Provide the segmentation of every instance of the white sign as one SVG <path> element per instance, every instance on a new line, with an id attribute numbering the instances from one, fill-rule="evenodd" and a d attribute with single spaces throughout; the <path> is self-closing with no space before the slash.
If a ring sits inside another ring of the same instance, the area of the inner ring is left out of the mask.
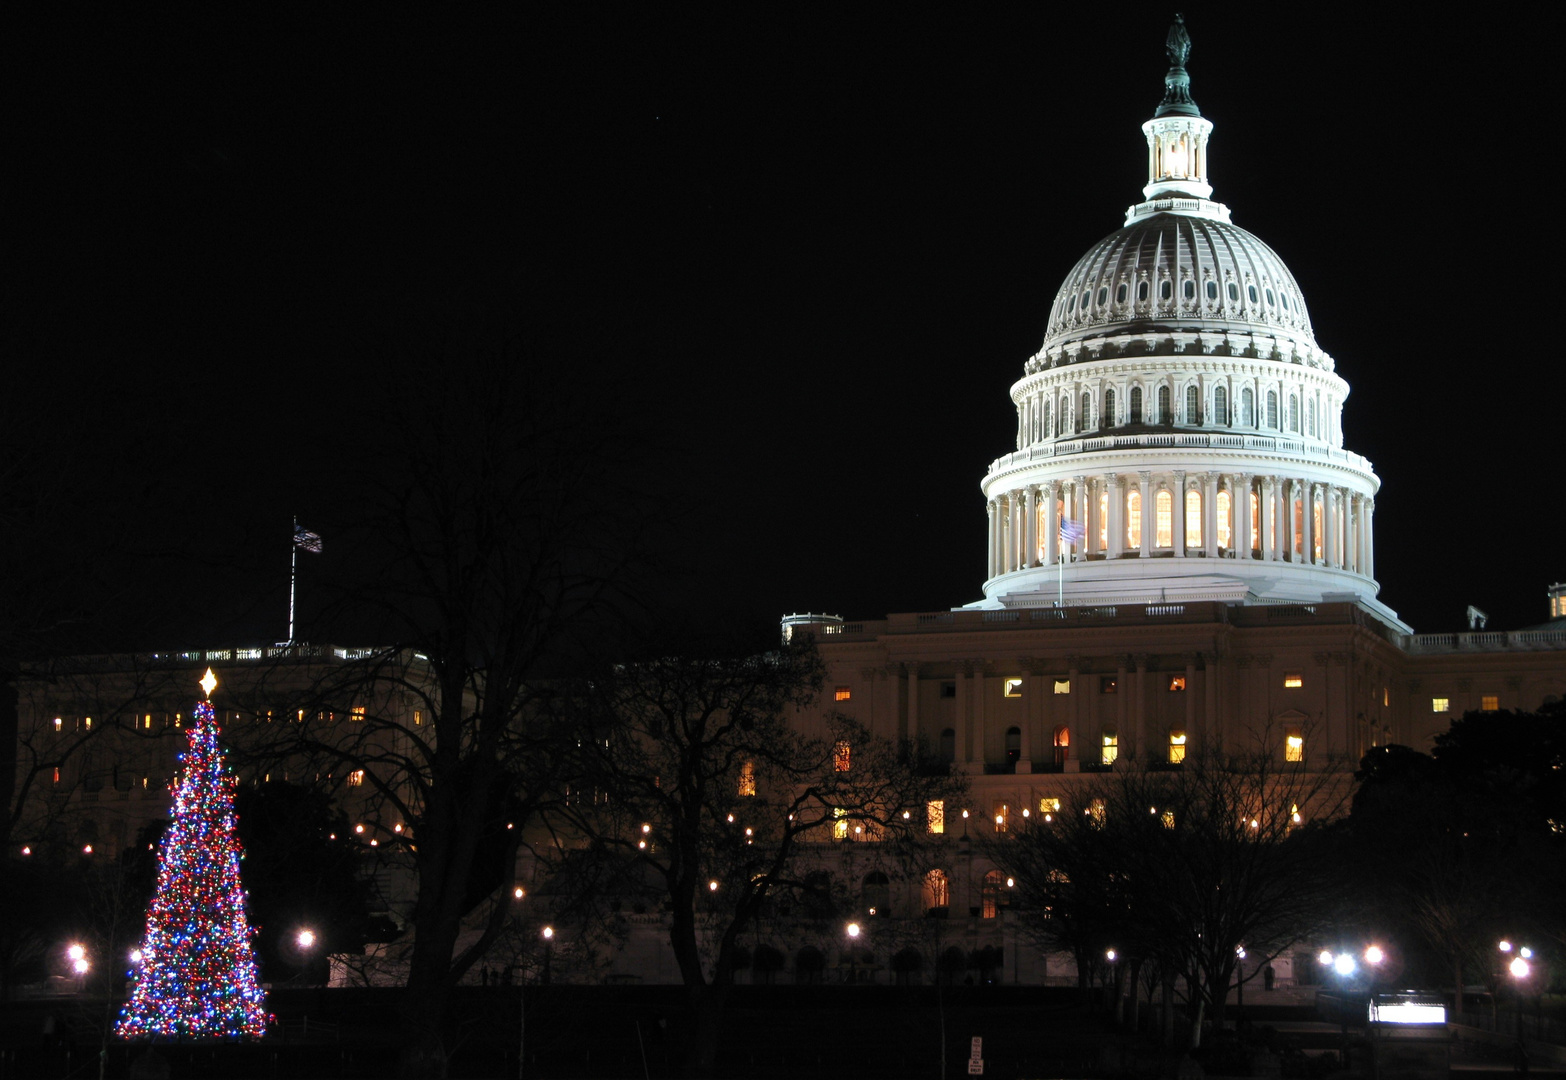
<path id="1" fill-rule="evenodd" d="M 968 1075 L 984 1075 L 984 1065 L 982 1060 L 978 1059 L 971 1059 L 968 1064 Z"/>
<path id="2" fill-rule="evenodd" d="M 982 1057 L 982 1049 L 983 1041 L 982 1037 L 973 1037 L 971 1041 L 970 1060 L 980 1060 Z"/>

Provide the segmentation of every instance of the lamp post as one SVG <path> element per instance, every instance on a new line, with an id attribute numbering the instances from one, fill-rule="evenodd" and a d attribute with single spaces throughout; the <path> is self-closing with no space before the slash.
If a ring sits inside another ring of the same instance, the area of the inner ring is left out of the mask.
<path id="1" fill-rule="evenodd" d="M 1528 1072 L 1528 1060 L 1523 1023 L 1523 1001 L 1525 984 L 1531 973 L 1532 949 L 1525 947 L 1521 947 L 1507 965 L 1507 970 L 1512 979 L 1514 988 L 1514 1007 L 1516 1014 L 1516 1049 L 1517 1071 L 1523 1073 Z M 1504 941 L 1499 944 L 1503 953 L 1512 951 L 1510 942 Z"/>
<path id="2" fill-rule="evenodd" d="M 309 972 L 312 959 L 312 952 L 318 941 L 318 936 L 311 928 L 301 928 L 297 933 L 294 942 L 300 956 L 302 971 L 305 977 L 305 982 L 309 983 Z"/>
<path id="3" fill-rule="evenodd" d="M 551 976 L 552 942 L 554 935 L 554 927 L 546 925 L 542 928 L 541 935 L 544 941 L 544 963 L 540 979 L 541 985 L 549 985 Z"/>
<path id="4" fill-rule="evenodd" d="M 850 975 L 850 984 L 857 984 L 857 944 L 863 928 L 856 922 L 849 922 L 846 927 L 846 933 L 849 940 Z"/>

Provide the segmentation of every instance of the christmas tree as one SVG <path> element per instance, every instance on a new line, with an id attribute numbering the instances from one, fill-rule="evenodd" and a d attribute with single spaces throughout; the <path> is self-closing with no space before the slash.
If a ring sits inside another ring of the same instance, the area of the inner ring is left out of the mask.
<path id="1" fill-rule="evenodd" d="M 207 700 L 198 704 L 174 792 L 173 817 L 159 847 L 157 887 L 151 902 L 130 1000 L 115 1029 L 120 1038 L 169 1037 L 206 1038 L 260 1037 L 264 1032 L 266 1019 L 245 909 L 245 893 L 240 883 L 240 845 L 235 832 L 231 777 L 225 772 L 214 711 Z M 209 698 L 216 681 L 209 669 L 202 683 Z"/>

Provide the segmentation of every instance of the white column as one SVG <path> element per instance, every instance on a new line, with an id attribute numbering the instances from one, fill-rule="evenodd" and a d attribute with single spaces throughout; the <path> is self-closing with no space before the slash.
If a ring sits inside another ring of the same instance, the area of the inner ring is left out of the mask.
<path id="1" fill-rule="evenodd" d="M 1125 493 L 1123 479 L 1115 474 L 1108 474 L 1104 479 L 1108 497 L 1108 543 L 1106 557 L 1112 559 L 1118 559 L 1124 551 L 1125 529 L 1124 515 Z"/>
<path id="2" fill-rule="evenodd" d="M 1203 510 L 1204 528 L 1203 532 L 1204 548 L 1207 557 L 1216 558 L 1218 554 L 1218 531 L 1217 496 L 1219 485 L 1218 474 L 1208 473 L 1205 477 L 1203 500 Z M 1231 492 L 1231 509 L 1234 499 Z"/>
<path id="3" fill-rule="evenodd" d="M 1363 529 L 1365 554 L 1364 569 L 1365 576 L 1374 579 L 1373 518 L 1374 499 L 1367 496 L 1365 500 L 1364 523 Z"/>
<path id="4" fill-rule="evenodd" d="M 1076 559 L 1080 561 L 1085 559 L 1086 554 L 1091 548 L 1090 544 L 1091 538 L 1085 533 L 1088 525 L 1087 508 L 1089 500 L 1087 478 L 1083 476 L 1073 477 L 1073 518 L 1084 526 L 1084 538 L 1076 546 Z"/>
<path id="5" fill-rule="evenodd" d="M 986 580 L 996 577 L 996 501 L 992 499 L 987 502 L 988 520 L 988 534 L 987 571 Z"/>
<path id="6" fill-rule="evenodd" d="M 1175 558 L 1185 558 L 1186 533 L 1185 526 L 1185 472 L 1176 470 L 1172 487 L 1173 507 L 1172 535 Z"/>
<path id="7" fill-rule="evenodd" d="M 1301 524 L 1303 552 L 1302 556 L 1304 563 L 1315 565 L 1315 527 L 1314 504 L 1317 485 L 1312 482 L 1301 481 L 1303 494 L 1301 504 L 1302 519 Z"/>
<path id="8" fill-rule="evenodd" d="M 1323 553 L 1325 565 L 1335 568 L 1338 564 L 1337 519 L 1334 504 L 1337 488 L 1331 485 L 1325 485 L 1323 492 Z"/>
<path id="9" fill-rule="evenodd" d="M 1024 506 L 1024 567 L 1032 567 L 1037 565 L 1038 555 L 1037 530 L 1037 495 L 1038 489 L 1036 485 L 1030 485 L 1025 489 Z"/>
<path id="10" fill-rule="evenodd" d="M 1044 563 L 1053 565 L 1058 559 L 1058 531 L 1059 527 L 1057 505 L 1059 482 L 1051 480 L 1044 486 L 1043 495 L 1045 504 L 1043 545 L 1044 549 Z"/>
<path id="11" fill-rule="evenodd" d="M 906 730 L 909 740 L 917 740 L 919 736 L 919 695 L 918 662 L 904 662 L 906 681 L 905 695 L 907 702 Z"/>
<path id="12" fill-rule="evenodd" d="M 1148 559 L 1153 541 L 1153 524 L 1155 520 L 1151 486 L 1151 472 L 1143 471 L 1138 473 L 1141 498 L 1141 511 L 1142 519 L 1140 555 Z"/>
<path id="13" fill-rule="evenodd" d="M 1254 543 L 1251 534 L 1251 503 L 1250 476 L 1243 474 L 1235 474 L 1231 479 L 1232 511 L 1235 517 L 1232 544 L 1238 558 L 1249 559 Z"/>

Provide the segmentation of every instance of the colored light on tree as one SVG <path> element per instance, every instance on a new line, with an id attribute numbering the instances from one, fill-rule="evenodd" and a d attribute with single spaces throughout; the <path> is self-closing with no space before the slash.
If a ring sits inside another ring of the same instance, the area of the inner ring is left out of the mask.
<path id="1" fill-rule="evenodd" d="M 174 795 L 172 819 L 159 848 L 157 885 L 148 913 L 140 966 L 134 973 L 134 987 L 115 1031 L 120 1038 L 166 1037 L 207 1038 L 259 1037 L 264 1033 L 266 1015 L 253 952 L 239 870 L 240 846 L 235 833 L 232 781 L 224 769 L 215 716 L 209 703 L 198 704 Z"/>

